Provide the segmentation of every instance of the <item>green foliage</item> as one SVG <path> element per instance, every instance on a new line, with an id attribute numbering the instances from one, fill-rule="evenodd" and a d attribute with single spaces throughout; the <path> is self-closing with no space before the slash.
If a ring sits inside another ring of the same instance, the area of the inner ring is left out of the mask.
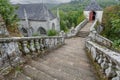
<path id="1" fill-rule="evenodd" d="M 47 35 L 50 36 L 56 36 L 58 34 L 56 30 L 48 30 Z"/>
<path id="2" fill-rule="evenodd" d="M 113 41 L 114 42 L 114 46 L 119 47 L 120 47 L 119 44 L 120 46 L 120 34 L 119 36 L 120 32 L 120 6 L 119 5 L 117 6 L 118 5 L 114 6 L 108 7 L 104 10 L 103 20 L 103 24 L 105 27 L 105 28 L 102 34 Z"/>
<path id="3" fill-rule="evenodd" d="M 64 12 L 63 10 L 60 10 L 60 27 L 61 25 L 60 29 L 65 31 L 66 33 L 68 30 L 69 29 L 72 27 L 73 27 L 77 26 L 80 22 L 84 20 L 85 18 L 83 14 L 83 11 L 73 11 L 69 10 L 68 12 Z"/>
<path id="4" fill-rule="evenodd" d="M 106 8 L 106 7 L 114 5 L 119 4 L 119 1 L 115 0 L 97 0 L 98 4 L 99 3 L 101 7 Z"/>
<path id="5" fill-rule="evenodd" d="M 20 66 L 16 66 L 15 69 L 17 72 L 22 72 L 22 67 Z"/>
<path id="6" fill-rule="evenodd" d="M 31 36 L 40 36 L 40 34 L 36 33 L 35 33 Z"/>
<path id="7" fill-rule="evenodd" d="M 0 13 L 4 20 L 7 27 L 16 27 L 17 25 L 17 23 L 18 19 L 16 14 L 15 13 L 16 7 L 12 6 L 9 1 L 10 0 L 0 0 Z"/>
<path id="8" fill-rule="evenodd" d="M 81 1 L 72 1 L 69 3 L 65 3 L 57 6 L 59 9 L 65 11 L 63 12 L 75 11 L 79 11 L 84 9 L 85 7 L 89 2 L 89 0 L 85 0 Z"/>
<path id="9" fill-rule="evenodd" d="M 85 18 L 83 14 L 83 9 L 86 3 L 87 6 L 89 0 L 85 0 L 84 2 L 84 0 L 81 2 L 71 1 L 70 3 L 66 3 L 58 5 L 57 7 L 53 8 L 53 12 L 55 13 L 56 9 L 59 8 L 60 12 L 60 19 L 61 23 L 60 21 L 61 29 L 62 31 L 63 29 L 66 33 L 68 30 L 69 29 L 72 27 L 73 27 L 77 26 L 80 22 L 84 20 Z"/>
<path id="10" fill-rule="evenodd" d="M 116 40 L 114 40 L 114 42 L 113 46 L 116 48 L 120 48 L 120 39 Z"/>
<path id="11" fill-rule="evenodd" d="M 85 18 L 86 17 L 82 14 L 78 17 L 77 21 L 77 25 L 78 24 L 84 20 Z"/>

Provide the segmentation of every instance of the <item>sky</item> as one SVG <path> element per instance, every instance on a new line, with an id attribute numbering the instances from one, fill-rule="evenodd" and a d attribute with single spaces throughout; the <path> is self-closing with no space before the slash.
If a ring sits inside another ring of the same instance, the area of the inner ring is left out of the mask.
<path id="1" fill-rule="evenodd" d="M 24 3 L 22 4 L 27 3 L 41 3 L 42 1 L 46 3 L 46 2 L 49 3 L 59 3 L 63 2 L 61 3 L 68 2 L 71 0 L 11 0 L 9 1 L 15 4 L 20 3 Z"/>

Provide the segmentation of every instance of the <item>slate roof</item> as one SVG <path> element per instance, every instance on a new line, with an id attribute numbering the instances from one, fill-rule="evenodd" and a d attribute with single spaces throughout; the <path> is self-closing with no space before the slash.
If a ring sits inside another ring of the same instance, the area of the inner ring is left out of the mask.
<path id="1" fill-rule="evenodd" d="M 36 20 L 43 21 L 48 19 L 49 18 L 51 20 L 55 18 L 55 17 L 50 10 L 48 10 L 46 6 L 43 4 L 19 4 L 18 7 L 19 7 L 17 11 L 16 12 L 19 18 L 21 19 L 25 19 L 24 12 L 24 8 L 26 10 L 27 16 L 29 20 Z"/>
<path id="2" fill-rule="evenodd" d="M 102 11 L 102 9 L 98 3 L 94 0 L 92 0 L 90 4 L 85 8 L 85 11 L 92 11 L 90 10 L 98 11 Z"/>

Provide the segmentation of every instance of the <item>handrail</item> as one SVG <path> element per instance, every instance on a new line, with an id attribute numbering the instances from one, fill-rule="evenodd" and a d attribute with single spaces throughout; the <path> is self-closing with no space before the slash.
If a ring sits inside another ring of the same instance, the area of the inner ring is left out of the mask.
<path id="1" fill-rule="evenodd" d="M 5 42 L 11 42 L 22 41 L 27 40 L 27 41 L 31 40 L 40 39 L 46 39 L 59 38 L 64 38 L 60 36 L 55 36 L 51 37 L 47 36 L 48 37 L 17 37 L 5 38 L 0 38 L 0 43 Z"/>

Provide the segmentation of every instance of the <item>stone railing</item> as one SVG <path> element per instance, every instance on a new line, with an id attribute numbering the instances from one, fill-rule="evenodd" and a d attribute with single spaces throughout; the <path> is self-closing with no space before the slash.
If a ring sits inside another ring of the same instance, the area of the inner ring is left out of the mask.
<path id="1" fill-rule="evenodd" d="M 86 41 L 86 45 L 85 43 L 87 51 L 89 52 L 92 57 L 94 62 L 98 64 L 101 68 L 102 72 L 106 77 L 107 78 L 109 79 L 107 80 L 120 80 L 120 58 L 119 60 L 120 56 L 120 53 L 118 53 L 114 51 L 110 50 L 110 48 L 112 45 L 112 41 L 111 41 L 108 39 L 98 34 L 95 28 L 97 22 L 96 20 L 92 26 L 91 26 L 90 30 L 90 34 L 87 40 Z"/>
<path id="2" fill-rule="evenodd" d="M 10 67 L 13 67 L 23 62 L 23 56 L 21 55 L 26 55 L 37 56 L 37 55 L 45 52 L 45 51 L 53 49 L 64 44 L 64 37 L 23 37 L 25 38 L 18 37 L 14 37 L 12 38 L 0 38 L 0 72 L 1 74 L 5 71 Z"/>
<path id="3" fill-rule="evenodd" d="M 94 41 L 98 43 L 107 47 L 111 47 L 113 42 L 110 40 L 98 34 L 95 28 L 97 21 L 96 19 L 95 21 L 91 27 L 90 30 L 89 38 L 93 41 Z"/>
<path id="4" fill-rule="evenodd" d="M 120 53 L 115 52 L 103 46 L 101 46 L 91 41 L 87 41 L 86 43 L 86 47 L 88 50 L 90 54 L 91 52 L 92 57 L 94 61 L 95 62 L 100 65 L 103 75 L 104 73 L 107 79 L 108 77 L 108 80 L 120 80 Z"/>
<path id="5" fill-rule="evenodd" d="M 88 19 L 86 19 L 84 20 L 74 28 L 74 27 L 71 28 L 69 32 L 65 34 L 66 33 L 61 32 L 61 34 L 63 34 L 66 38 L 70 38 L 76 36 L 80 29 L 84 27 L 88 22 Z"/>

